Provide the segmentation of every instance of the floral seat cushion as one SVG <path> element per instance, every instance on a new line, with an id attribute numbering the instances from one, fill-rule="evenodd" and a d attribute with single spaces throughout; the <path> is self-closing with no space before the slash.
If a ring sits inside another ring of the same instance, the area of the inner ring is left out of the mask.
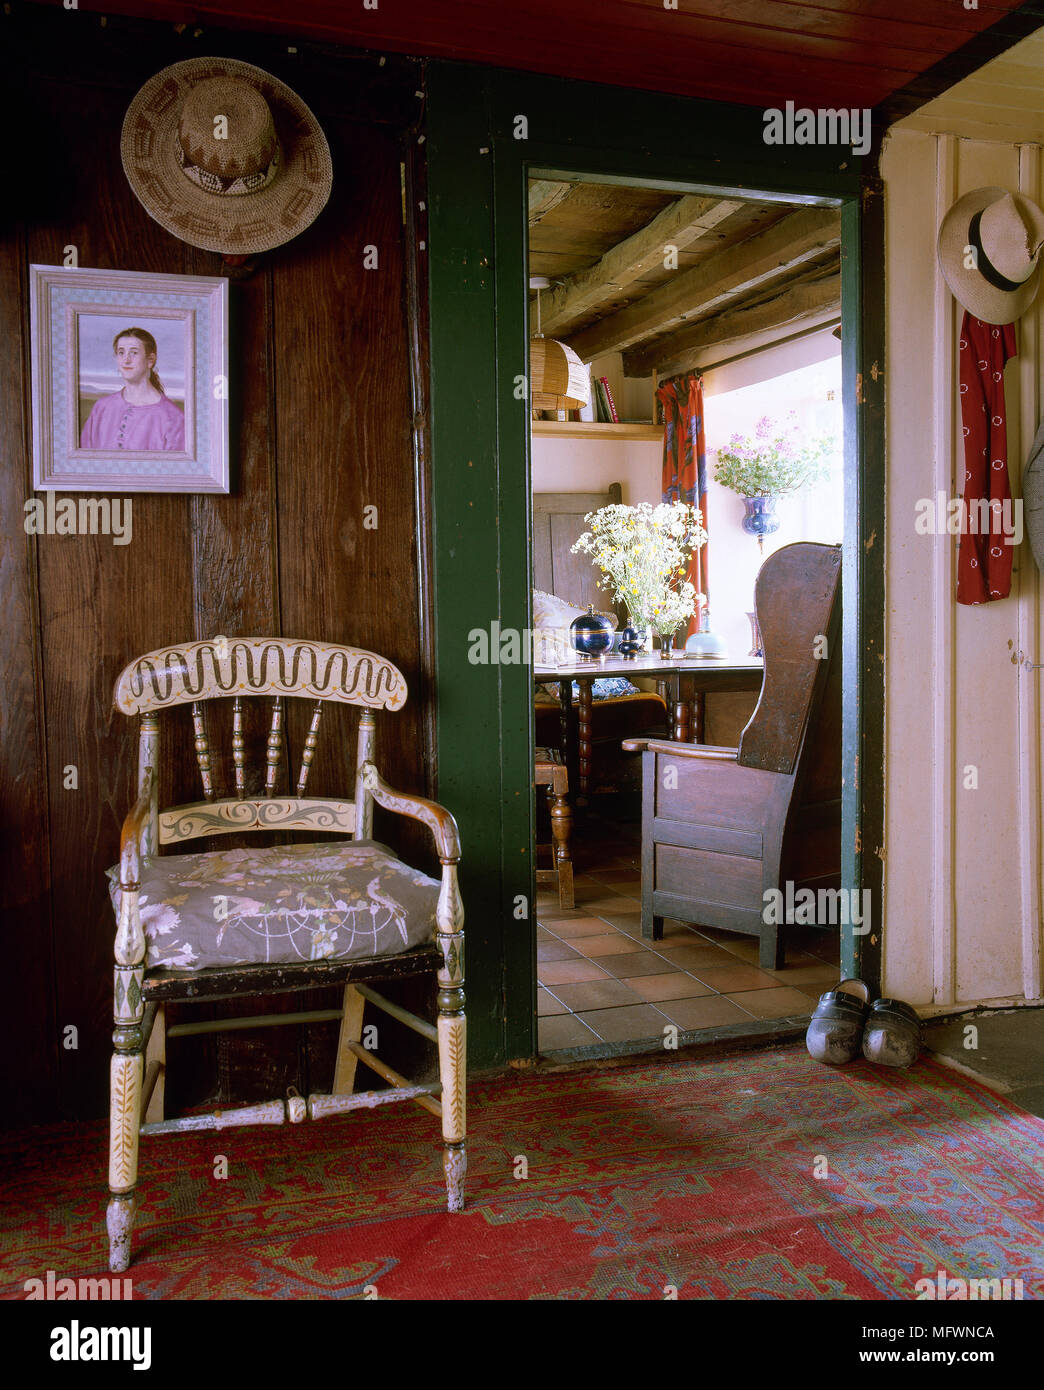
<path id="1" fill-rule="evenodd" d="M 639 688 L 623 677 L 593 679 L 591 693 L 593 701 L 604 701 L 642 693 Z M 542 682 L 537 684 L 535 695 L 535 703 L 544 705 L 551 704 L 558 708 L 560 696 L 560 682 Z M 579 702 L 580 690 L 579 682 L 572 681 L 572 698 L 574 702 Z"/>
<path id="2" fill-rule="evenodd" d="M 146 940 L 146 966 L 195 970 L 218 966 L 353 959 L 398 953 L 432 940 L 440 883 L 399 861 L 386 846 L 371 840 L 301 844 L 156 857 L 142 867 L 139 903 Z M 108 869 L 111 897 L 118 918 L 120 903 L 119 868 Z"/>

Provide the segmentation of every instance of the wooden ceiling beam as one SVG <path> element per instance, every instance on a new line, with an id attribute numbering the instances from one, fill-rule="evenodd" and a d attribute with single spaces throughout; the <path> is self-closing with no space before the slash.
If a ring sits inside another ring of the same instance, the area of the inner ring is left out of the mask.
<path id="1" fill-rule="evenodd" d="M 705 315 L 712 307 L 749 291 L 840 245 L 840 213 L 834 209 L 809 208 L 794 212 L 748 240 L 716 252 L 699 265 L 677 275 L 636 302 L 566 340 L 586 363 L 608 352 L 627 349 L 690 318 Z"/>
<path id="2" fill-rule="evenodd" d="M 733 308 L 653 342 L 623 353 L 623 368 L 625 376 L 646 377 L 654 371 L 662 377 L 678 374 L 693 367 L 697 356 L 707 349 L 787 325 L 840 307 L 840 272 L 835 268 L 832 273 L 789 285 L 780 293 L 755 305 Z"/>
<path id="3" fill-rule="evenodd" d="M 554 333 L 585 315 L 651 270 L 663 268 L 669 246 L 680 252 L 713 230 L 717 225 L 744 205 L 738 201 L 685 195 L 664 209 L 645 226 L 606 252 L 594 266 L 575 273 L 544 299 L 542 318 L 545 332 Z"/>
<path id="4" fill-rule="evenodd" d="M 569 182 L 531 179 L 529 183 L 528 194 L 528 222 L 531 227 L 540 222 L 544 216 L 565 199 L 575 185 Z"/>

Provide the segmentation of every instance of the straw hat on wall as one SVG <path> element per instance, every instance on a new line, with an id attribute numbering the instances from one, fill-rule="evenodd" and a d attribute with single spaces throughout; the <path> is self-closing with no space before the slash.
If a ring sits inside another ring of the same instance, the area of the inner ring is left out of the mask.
<path id="1" fill-rule="evenodd" d="M 1044 245 L 1044 212 L 1027 198 L 998 187 L 982 187 L 960 198 L 945 216 L 939 229 L 938 252 L 942 272 L 957 301 L 967 310 L 985 322 L 998 325 L 1012 323 L 1026 312 L 1038 291 L 1041 271 L 1041 250 Z"/>
<path id="2" fill-rule="evenodd" d="M 328 200 L 333 179 L 328 143 L 313 113 L 289 87 L 262 69 L 227 58 L 199 58 L 176 63 L 150 78 L 132 101 L 122 126 L 121 151 L 124 169 L 133 191 L 154 221 L 188 244 L 225 254 L 244 255 L 269 250 L 292 239 L 310 225 Z"/>

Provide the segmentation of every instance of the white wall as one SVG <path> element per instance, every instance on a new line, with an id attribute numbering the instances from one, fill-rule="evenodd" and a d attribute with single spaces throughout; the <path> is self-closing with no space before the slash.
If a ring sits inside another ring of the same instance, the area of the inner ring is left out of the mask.
<path id="1" fill-rule="evenodd" d="M 887 462 L 886 801 L 883 952 L 885 992 L 922 1006 L 1040 997 L 1041 739 L 1040 673 L 1021 670 L 1012 653 L 1044 661 L 1038 574 L 1027 542 L 1016 553 L 1011 597 L 980 607 L 957 606 L 954 597 L 956 538 L 918 535 L 914 528 L 916 500 L 942 492 L 954 497 L 961 438 L 954 338 L 962 316 L 936 266 L 935 243 L 939 221 L 957 197 L 981 185 L 1001 185 L 1041 201 L 1041 148 L 965 140 L 897 128 L 887 137 L 882 159 L 886 201 L 887 348 L 886 357 Z M 1039 303 L 1017 326 L 1019 354 L 1005 371 L 1010 476 L 1014 496 L 1021 493 L 1021 471 L 1041 411 L 1041 311 Z"/>
<path id="2" fill-rule="evenodd" d="M 657 503 L 660 499 L 662 445 L 657 441 L 534 437 L 532 443 L 533 492 L 582 492 L 607 490 L 610 483 L 621 482 L 623 504 L 632 505 L 642 502 Z"/>
<path id="3" fill-rule="evenodd" d="M 588 365 L 593 380 L 605 375 L 609 383 L 620 422 L 652 422 L 655 414 L 655 397 L 652 377 L 644 378 L 624 377 L 622 353 L 616 352 L 595 359 Z M 596 419 L 592 403 L 581 411 L 581 419 Z"/>
<path id="4" fill-rule="evenodd" d="M 830 544 L 841 542 L 843 521 L 842 428 L 840 344 L 828 331 L 818 344 L 810 337 L 734 365 L 748 368 L 741 376 L 728 368 L 709 374 L 704 381 L 708 472 L 709 584 L 711 627 L 724 638 L 730 655 L 746 655 L 750 649 L 750 624 L 746 613 L 753 609 L 754 582 L 761 565 L 775 550 L 799 540 L 815 540 Z M 744 504 L 739 495 L 719 484 L 714 477 L 718 449 L 736 433 L 750 435 L 762 415 L 784 424 L 791 409 L 808 435 L 833 434 L 839 444 L 828 475 L 820 484 L 779 500 L 776 511 L 781 528 L 765 538 L 762 552 L 756 539 L 742 530 Z"/>

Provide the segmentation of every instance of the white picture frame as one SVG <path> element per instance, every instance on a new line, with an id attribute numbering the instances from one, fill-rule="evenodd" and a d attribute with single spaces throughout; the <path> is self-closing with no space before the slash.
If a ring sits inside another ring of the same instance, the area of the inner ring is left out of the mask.
<path id="1" fill-rule="evenodd" d="M 228 279 L 32 264 L 30 272 L 33 486 L 35 491 L 147 493 L 226 493 L 230 492 L 228 386 Z M 127 344 L 141 343 L 139 355 L 150 354 L 149 403 L 136 405 L 125 393 L 135 387 L 117 360 L 116 347 L 119 340 L 125 356 Z"/>

